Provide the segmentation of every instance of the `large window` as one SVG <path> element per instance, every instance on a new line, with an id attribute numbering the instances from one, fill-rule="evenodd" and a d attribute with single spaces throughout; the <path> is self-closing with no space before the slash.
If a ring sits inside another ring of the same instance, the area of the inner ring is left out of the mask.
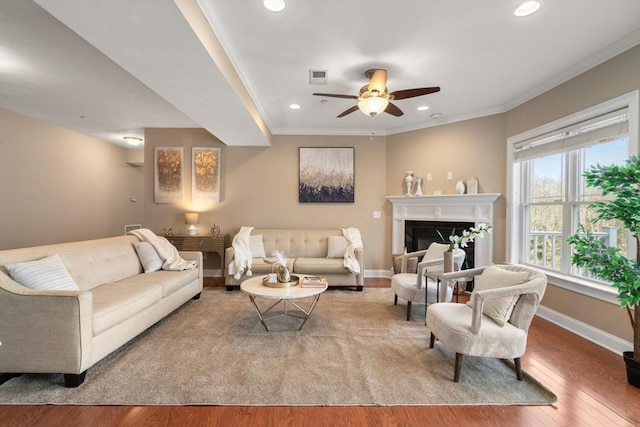
<path id="1" fill-rule="evenodd" d="M 587 208 L 590 202 L 603 199 L 603 195 L 597 190 L 586 186 L 582 173 L 595 165 L 624 164 L 630 154 L 637 153 L 637 93 L 624 101 L 613 102 L 599 106 L 574 116 L 509 139 L 509 153 L 511 188 L 510 236 L 509 261 L 530 265 L 546 270 L 548 274 L 578 287 L 598 287 L 602 289 L 611 288 L 603 278 L 593 277 L 570 264 L 571 248 L 566 238 L 578 230 L 579 225 L 605 238 L 608 245 L 619 247 L 628 253 L 636 248 L 629 244 L 630 235 L 618 221 L 601 221 L 595 224 L 591 222 L 595 212 Z"/>

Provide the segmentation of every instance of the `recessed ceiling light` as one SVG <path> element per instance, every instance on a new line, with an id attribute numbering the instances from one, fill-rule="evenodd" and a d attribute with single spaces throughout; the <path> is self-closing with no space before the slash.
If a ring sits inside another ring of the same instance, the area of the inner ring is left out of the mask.
<path id="1" fill-rule="evenodd" d="M 274 12 L 278 12 L 282 11 L 285 7 L 285 3 L 284 0 L 264 0 L 263 3 L 265 7 L 266 8 L 270 11 Z"/>
<path id="2" fill-rule="evenodd" d="M 434 119 L 436 119 L 442 117 L 442 114 L 440 113 L 432 113 L 430 117 Z"/>
<path id="3" fill-rule="evenodd" d="M 417 107 L 417 110 L 420 111 L 425 111 L 429 109 L 429 107 L 425 105 L 424 105 Z"/>
<path id="4" fill-rule="evenodd" d="M 292 103 L 294 104 L 290 104 L 289 107 L 291 109 L 296 110 L 301 108 L 302 107 L 298 104 Z"/>
<path id="5" fill-rule="evenodd" d="M 514 12 L 514 16 L 523 17 L 528 16 L 538 11 L 541 6 L 541 2 L 536 0 L 529 0 L 522 2 Z"/>

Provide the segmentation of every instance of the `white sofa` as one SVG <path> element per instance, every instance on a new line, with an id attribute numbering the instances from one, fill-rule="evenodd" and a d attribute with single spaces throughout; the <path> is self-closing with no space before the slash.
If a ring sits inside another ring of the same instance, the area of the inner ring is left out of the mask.
<path id="1" fill-rule="evenodd" d="M 262 236 L 263 253 L 256 253 L 256 247 L 251 248 L 253 253 L 251 271 L 253 275 L 267 274 L 272 272 L 272 266 L 263 259 L 271 257 L 274 252 L 280 252 L 287 260 L 287 265 L 291 273 L 319 275 L 327 279 L 329 287 L 347 287 L 362 291 L 364 283 L 364 248 L 355 248 L 355 256 L 360 268 L 360 273 L 353 273 L 344 266 L 344 243 L 340 238 L 344 238 L 341 229 L 263 229 L 255 228 L 250 232 L 253 237 Z M 225 282 L 227 290 L 231 290 L 240 285 L 247 278 L 244 273 L 239 279 L 233 278 L 236 271 L 234 267 L 235 250 L 233 246 L 226 249 L 225 256 Z"/>
<path id="2" fill-rule="evenodd" d="M 192 298 L 197 299 L 202 291 L 202 252 L 179 252 L 182 259 L 198 261 L 195 269 L 179 271 L 158 271 L 145 273 L 133 244 L 139 240 L 133 235 L 0 251 L 0 373 L 7 378 L 22 373 L 63 373 L 66 387 L 76 387 L 83 382 L 88 368 L 160 320 Z M 39 290 L 22 286 L 9 275 L 5 265 L 41 259 L 57 254 L 80 290 Z"/>

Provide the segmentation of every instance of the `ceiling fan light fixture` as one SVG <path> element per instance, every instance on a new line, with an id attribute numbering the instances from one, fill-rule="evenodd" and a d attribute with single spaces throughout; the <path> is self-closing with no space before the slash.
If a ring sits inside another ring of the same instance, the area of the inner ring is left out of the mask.
<path id="1" fill-rule="evenodd" d="M 284 0 L 263 0 L 263 3 L 264 7 L 273 12 L 279 12 L 285 9 L 285 4 Z"/>
<path id="2" fill-rule="evenodd" d="M 523 17 L 528 16 L 538 11 L 541 6 L 541 2 L 536 0 L 528 0 L 523 2 L 518 6 L 514 12 L 514 15 L 518 17 Z"/>
<path id="3" fill-rule="evenodd" d="M 358 108 L 365 114 L 374 117 L 379 114 L 385 111 L 389 103 L 388 96 L 380 95 L 376 93 L 368 96 L 360 96 L 358 103 Z"/>

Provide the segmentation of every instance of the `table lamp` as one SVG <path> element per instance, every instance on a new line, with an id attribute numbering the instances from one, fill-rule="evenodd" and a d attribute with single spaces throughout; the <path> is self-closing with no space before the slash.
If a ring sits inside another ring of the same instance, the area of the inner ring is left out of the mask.
<path id="1" fill-rule="evenodd" d="M 188 235 L 191 236 L 196 236 L 198 233 L 197 229 L 196 224 L 198 224 L 199 217 L 199 213 L 185 213 L 185 224 L 189 224 L 188 231 Z"/>

